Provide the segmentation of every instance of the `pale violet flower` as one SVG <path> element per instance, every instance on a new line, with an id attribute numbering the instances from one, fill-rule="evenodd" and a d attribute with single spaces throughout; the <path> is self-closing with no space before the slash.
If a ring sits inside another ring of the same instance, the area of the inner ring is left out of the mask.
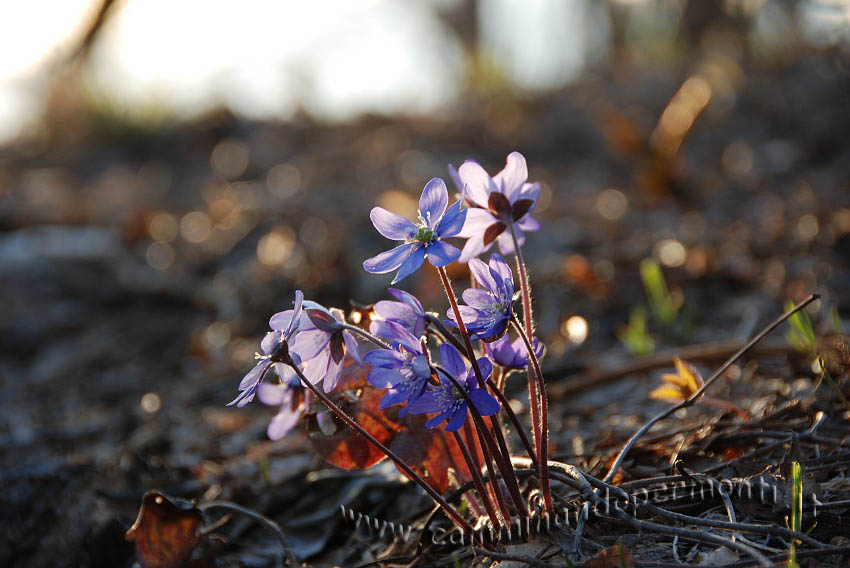
<path id="1" fill-rule="evenodd" d="M 500 252 L 505 255 L 515 253 L 515 248 L 507 225 L 513 224 L 518 243 L 521 247 L 525 239 L 524 232 L 539 230 L 539 222 L 529 215 L 534 209 L 540 193 L 540 184 L 527 182 L 528 172 L 525 158 L 519 152 L 513 152 L 507 157 L 505 169 L 492 177 L 475 161 L 466 161 L 457 171 L 458 183 L 462 185 L 465 200 L 469 207 L 464 225 L 458 236 L 468 239 L 460 257 L 460 262 L 467 262 L 489 249 L 494 241 L 498 241 Z"/>
<path id="2" fill-rule="evenodd" d="M 426 422 L 426 427 L 433 428 L 447 420 L 446 431 L 455 432 L 462 427 L 466 419 L 468 407 L 465 397 L 461 394 L 453 381 L 441 374 L 439 385 L 431 387 L 406 407 L 411 414 L 439 413 Z M 444 344 L 439 347 L 444 368 L 466 393 L 469 399 L 482 416 L 490 416 L 498 412 L 500 408 L 498 401 L 484 389 L 480 388 L 473 370 L 467 368 L 460 353 L 451 344 Z M 484 379 L 488 378 L 492 370 L 492 363 L 487 358 L 479 358 L 478 364 Z"/>
<path id="3" fill-rule="evenodd" d="M 501 256 L 494 253 L 490 259 L 489 265 L 477 259 L 470 259 L 469 268 L 480 288 L 470 288 L 463 291 L 462 298 L 467 305 L 459 306 L 460 314 L 471 338 L 491 341 L 503 336 L 513 314 L 514 286 L 511 269 Z M 456 325 L 454 311 L 450 309 L 447 315 L 453 321 L 447 322 Z"/>
<path id="4" fill-rule="evenodd" d="M 291 348 L 297 338 L 298 332 L 306 322 L 302 311 L 303 293 L 298 289 L 295 294 L 294 309 L 278 313 L 271 317 L 269 324 L 272 330 L 266 334 L 261 342 L 261 353 L 256 354 L 259 361 L 243 378 L 238 388 L 240 393 L 228 406 L 234 405 L 241 407 L 247 404 L 253 400 L 268 371 L 273 366 L 281 381 L 287 382 L 296 376 L 294 370 L 286 363 L 291 359 L 296 364 L 300 364 L 301 359 L 297 351 Z"/>
<path id="5" fill-rule="evenodd" d="M 463 226 L 468 211 L 461 208 L 462 202 L 458 201 L 447 210 L 448 202 L 448 192 L 444 181 L 436 177 L 426 184 L 419 201 L 419 218 L 416 224 L 405 218 L 379 207 L 373 208 L 370 215 L 373 224 L 380 234 L 389 239 L 403 242 L 394 248 L 364 261 L 363 266 L 367 272 L 381 274 L 399 269 L 391 283 L 394 284 L 416 271 L 427 258 L 432 265 L 440 268 L 457 260 L 461 254 L 459 250 L 442 239 L 457 236 Z"/>
<path id="6" fill-rule="evenodd" d="M 406 402 L 408 406 L 402 409 L 400 416 L 404 416 L 409 411 L 409 404 L 422 395 L 431 375 L 430 365 L 420 340 L 399 324 L 389 321 L 374 322 L 380 335 L 391 343 L 393 349 L 375 349 L 365 354 L 363 358 L 365 362 L 373 367 L 368 376 L 369 381 L 374 387 L 390 389 L 380 402 L 381 409 Z"/>
<path id="7" fill-rule="evenodd" d="M 302 323 L 298 336 L 293 345 L 293 350 L 298 353 L 303 363 L 303 374 L 313 385 L 322 380 L 324 392 L 330 392 L 336 387 L 342 371 L 343 360 L 346 354 L 350 355 L 358 365 L 362 366 L 357 342 L 353 334 L 344 327 L 344 316 L 339 309 L 328 309 L 314 302 L 304 302 L 304 308 L 308 321 Z"/>

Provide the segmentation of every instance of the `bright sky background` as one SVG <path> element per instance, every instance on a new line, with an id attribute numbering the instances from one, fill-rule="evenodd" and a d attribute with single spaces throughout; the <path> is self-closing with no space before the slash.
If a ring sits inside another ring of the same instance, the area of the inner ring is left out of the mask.
<path id="1" fill-rule="evenodd" d="M 462 50 L 456 39 L 435 14 L 433 7 L 452 7 L 463 0 L 147 0 L 119 0 L 117 8 L 94 50 L 86 79 L 89 90 L 118 109 L 132 114 L 154 110 L 188 118 L 224 103 L 241 115 L 256 118 L 287 118 L 300 105 L 313 114 L 331 120 L 346 120 L 364 112 L 417 113 L 432 111 L 453 101 L 463 86 L 465 70 Z M 594 0 L 479 0 L 479 24 L 482 48 L 515 86 L 528 89 L 559 88 L 576 77 L 589 61 L 606 57 L 608 42 L 607 14 L 602 4 Z M 24 129 L 42 109 L 52 64 L 66 54 L 92 17 L 98 0 L 7 0 L 0 5 L 0 143 Z M 850 0 L 820 0 L 821 13 L 805 13 L 804 24 L 823 38 L 822 26 L 839 18 L 847 35 Z"/>

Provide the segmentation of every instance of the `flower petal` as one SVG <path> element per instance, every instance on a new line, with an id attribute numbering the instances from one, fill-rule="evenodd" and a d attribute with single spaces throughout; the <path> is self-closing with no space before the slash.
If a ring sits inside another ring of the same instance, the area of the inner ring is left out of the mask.
<path id="1" fill-rule="evenodd" d="M 471 161 L 467 161 L 462 164 L 458 170 L 458 174 L 464 186 L 467 198 L 472 202 L 481 207 L 486 207 L 488 199 L 489 193 L 497 188 L 496 187 L 489 175 L 477 162 Z"/>
<path id="2" fill-rule="evenodd" d="M 409 394 L 406 390 L 399 390 L 391 389 L 381 400 L 380 405 L 380 409 L 385 409 L 389 407 L 406 401 Z"/>
<path id="3" fill-rule="evenodd" d="M 393 369 L 401 367 L 405 361 L 405 357 L 395 350 L 385 349 L 375 349 L 364 354 L 363 359 L 366 363 L 374 367 L 381 367 L 391 369 Z"/>
<path id="4" fill-rule="evenodd" d="M 466 217 L 463 227 L 456 236 L 463 238 L 469 238 L 483 233 L 489 226 L 498 221 L 487 209 L 471 208 L 466 209 Z"/>
<path id="5" fill-rule="evenodd" d="M 499 291 L 499 287 L 490 270 L 489 266 L 479 259 L 471 259 L 469 262 L 469 269 L 476 281 L 484 288 L 495 294 Z"/>
<path id="6" fill-rule="evenodd" d="M 261 342 L 261 348 L 262 352 L 266 355 L 271 355 L 272 353 L 280 342 L 283 334 L 279 331 L 273 331 L 266 333 Z"/>
<path id="7" fill-rule="evenodd" d="M 513 281 L 513 275 L 510 267 L 501 255 L 495 253 L 490 256 L 489 267 L 493 273 L 494 271 L 498 276 L 498 281 L 503 282 L 507 280 Z"/>
<path id="8" fill-rule="evenodd" d="M 348 331 L 342 332 L 345 347 L 347 352 L 361 368 L 363 366 L 359 350 L 358 342 L 352 333 Z"/>
<path id="9" fill-rule="evenodd" d="M 455 247 L 443 241 L 438 240 L 425 248 L 425 252 L 428 259 L 431 264 L 436 267 L 440 267 L 445 266 L 454 262 L 461 256 L 461 251 Z"/>
<path id="10" fill-rule="evenodd" d="M 417 270 L 423 264 L 425 257 L 425 247 L 420 243 L 413 243 L 409 246 L 415 247 L 407 257 L 401 264 L 398 271 L 391 284 L 395 284 L 408 276 Z"/>
<path id="11" fill-rule="evenodd" d="M 420 243 L 406 243 L 379 254 L 363 262 L 363 267 L 365 271 L 375 274 L 381 274 L 391 272 L 397 268 L 414 252 L 417 247 L 421 247 Z"/>
<path id="12" fill-rule="evenodd" d="M 276 313 L 269 319 L 269 325 L 271 329 L 281 331 L 286 330 L 291 323 L 294 314 L 294 310 L 288 310 Z"/>
<path id="13" fill-rule="evenodd" d="M 520 231 L 536 231 L 540 229 L 540 224 L 538 220 L 532 217 L 527 213 L 522 219 L 515 224 L 515 228 L 516 227 L 520 229 Z"/>
<path id="14" fill-rule="evenodd" d="M 482 416 L 490 416 L 497 413 L 500 408 L 500 406 L 497 400 L 483 389 L 479 388 L 473 390 L 468 394 L 473 404 Z"/>
<path id="15" fill-rule="evenodd" d="M 484 252 L 489 248 L 489 245 L 484 245 L 483 240 L 483 233 L 469 238 L 462 251 L 461 256 L 458 260 L 462 263 L 468 262 Z"/>
<path id="16" fill-rule="evenodd" d="M 284 339 L 288 341 L 299 328 L 301 323 L 302 307 L 304 296 L 303 292 L 300 290 L 296 290 L 294 303 L 293 314 L 291 320 L 284 333 Z"/>
<path id="17" fill-rule="evenodd" d="M 464 185 L 458 173 L 458 171 L 452 164 L 448 164 L 448 169 L 450 176 L 455 186 L 462 195 L 464 191 Z"/>
<path id="18" fill-rule="evenodd" d="M 479 288 L 470 288 L 463 291 L 462 296 L 463 299 L 466 304 L 471 307 L 483 310 L 487 309 L 495 303 L 493 296 L 486 290 Z"/>
<path id="19" fill-rule="evenodd" d="M 300 357 L 302 361 L 307 361 L 312 359 L 317 356 L 320 352 L 326 348 L 331 338 L 331 334 L 314 327 L 299 331 L 293 342 L 289 347 L 290 351 L 297 353 Z"/>
<path id="20" fill-rule="evenodd" d="M 412 334 L 409 330 L 402 325 L 391 321 L 376 321 L 371 325 L 375 330 L 374 334 L 394 343 L 398 343 L 402 345 L 412 352 L 418 354 L 422 352 L 422 348 L 419 339 Z"/>
<path id="21" fill-rule="evenodd" d="M 291 400 L 292 391 L 288 386 L 280 384 L 262 383 L 257 390 L 257 398 L 264 404 L 271 406 L 281 405 L 286 400 Z"/>
<path id="22" fill-rule="evenodd" d="M 486 382 L 492 372 L 492 363 L 486 357 L 482 357 L 477 360 L 482 377 Z M 477 377 L 476 382 L 477 384 Z M 474 378 L 474 372 L 473 375 Z"/>
<path id="23" fill-rule="evenodd" d="M 329 349 L 325 349 L 316 356 L 305 363 L 303 369 L 303 374 L 312 384 L 316 384 L 327 376 L 329 362 L 331 362 L 332 358 Z"/>
<path id="24" fill-rule="evenodd" d="M 414 414 L 422 414 L 440 411 L 440 407 L 437 403 L 434 392 L 430 391 L 426 391 L 413 401 L 408 404 L 408 412 Z"/>
<path id="25" fill-rule="evenodd" d="M 506 165 L 503 170 L 493 177 L 494 182 L 503 194 L 508 198 L 511 203 L 515 201 L 517 195 L 523 187 L 528 177 L 527 165 L 524 156 L 518 152 L 513 152 L 507 156 Z"/>
<path id="26" fill-rule="evenodd" d="M 502 255 L 511 255 L 515 253 L 515 249 L 512 237 L 508 231 L 505 231 L 497 238 L 499 249 Z M 519 246 L 523 245 L 525 241 L 525 237 L 522 231 L 515 226 L 515 230 Z"/>
<path id="27" fill-rule="evenodd" d="M 445 420 L 448 416 L 448 412 L 444 412 L 428 420 L 425 424 L 426 428 L 433 428 L 437 426 Z M 417 413 L 411 410 L 410 413 Z"/>
<path id="28" fill-rule="evenodd" d="M 367 377 L 371 385 L 377 388 L 389 388 L 404 378 L 401 375 L 397 370 L 379 367 L 374 367 L 369 373 Z"/>
<path id="29" fill-rule="evenodd" d="M 380 207 L 374 207 L 370 213 L 370 218 L 377 231 L 383 236 L 392 240 L 406 240 L 416 229 L 415 225 L 409 220 L 401 216 Z"/>
<path id="30" fill-rule="evenodd" d="M 266 369 L 272 362 L 268 359 L 262 359 L 248 372 L 240 382 L 238 389 L 239 391 L 243 391 L 258 382 Z"/>
<path id="31" fill-rule="evenodd" d="M 279 412 L 271 420 L 267 428 L 267 435 L 272 440 L 277 440 L 282 438 L 297 424 L 303 413 L 304 407 L 303 402 L 293 409 L 286 405 L 282 406 Z"/>
<path id="32" fill-rule="evenodd" d="M 343 360 L 337 361 L 330 357 L 327 372 L 323 380 L 323 389 L 325 393 L 329 393 L 333 391 L 337 385 L 342 371 L 342 366 Z"/>
<path id="33" fill-rule="evenodd" d="M 433 178 L 425 186 L 419 201 L 419 213 L 422 218 L 427 224 L 428 228 L 433 230 L 439 223 L 445 211 L 448 204 L 448 192 L 444 181 L 439 178 Z"/>
<path id="34" fill-rule="evenodd" d="M 417 314 L 422 315 L 424 314 L 424 309 L 420 301 L 413 295 L 403 290 L 392 288 L 386 289 L 389 293 L 400 301 L 410 306 L 414 309 Z"/>
<path id="35" fill-rule="evenodd" d="M 446 426 L 445 430 L 449 432 L 454 432 L 460 429 L 463 425 L 466 419 L 467 413 L 467 406 L 464 402 L 464 404 L 459 405 L 459 407 L 455 412 L 451 419 Z"/>
<path id="36" fill-rule="evenodd" d="M 450 344 L 446 343 L 440 346 L 440 354 L 443 366 L 452 376 L 456 378 L 462 376 L 466 371 L 466 367 L 463 358 L 456 348 Z"/>
<path id="37" fill-rule="evenodd" d="M 533 211 L 536 206 L 536 203 L 540 195 L 541 189 L 540 184 L 535 182 L 536 183 L 525 183 L 516 196 L 516 200 L 522 199 L 531 199 L 534 203 L 529 210 L 529 212 Z M 514 202 L 515 200 L 510 200 Z"/>
<path id="38" fill-rule="evenodd" d="M 469 209 L 462 208 L 462 201 L 457 201 L 449 208 L 437 226 L 436 231 L 441 238 L 449 238 L 458 235 L 464 226 Z"/>

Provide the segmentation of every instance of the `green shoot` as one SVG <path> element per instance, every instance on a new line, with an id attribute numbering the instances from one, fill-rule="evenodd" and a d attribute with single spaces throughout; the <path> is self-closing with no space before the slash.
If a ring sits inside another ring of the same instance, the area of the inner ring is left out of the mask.
<path id="1" fill-rule="evenodd" d="M 831 319 L 833 331 L 836 334 L 843 334 L 845 333 L 843 325 L 840 317 L 836 308 L 831 309 Z"/>
<path id="2" fill-rule="evenodd" d="M 792 492 L 791 515 L 791 529 L 800 532 L 802 525 L 802 501 L 803 495 L 801 466 L 799 462 L 794 461 L 792 464 Z M 790 546 L 788 568 L 798 568 L 799 565 L 796 556 L 796 549 L 797 541 L 793 540 Z"/>
<path id="3" fill-rule="evenodd" d="M 801 310 L 791 316 L 788 320 L 791 328 L 785 337 L 793 347 L 802 352 L 813 355 L 817 352 L 817 339 L 810 316 L 805 310 Z M 793 301 L 788 301 L 785 305 L 786 310 L 792 309 L 794 305 Z"/>
<path id="4" fill-rule="evenodd" d="M 621 342 L 632 355 L 637 356 L 645 356 L 651 354 L 654 350 L 655 346 L 655 342 L 649 333 L 647 322 L 647 315 L 644 307 L 640 306 L 634 308 L 631 313 L 628 325 L 621 327 L 617 334 Z"/>
<path id="5" fill-rule="evenodd" d="M 675 323 L 682 301 L 676 301 L 670 294 L 660 266 L 655 260 L 647 258 L 640 263 L 640 272 L 646 295 L 648 299 L 653 318 L 663 326 L 670 327 Z"/>

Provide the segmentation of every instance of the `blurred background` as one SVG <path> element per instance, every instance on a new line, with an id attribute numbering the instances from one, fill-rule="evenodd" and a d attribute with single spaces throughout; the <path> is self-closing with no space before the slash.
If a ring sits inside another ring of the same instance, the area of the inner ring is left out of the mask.
<path id="1" fill-rule="evenodd" d="M 257 479 L 303 489 L 306 471 L 319 467 L 300 433 L 272 445 L 264 439 L 270 408 L 226 409 L 241 376 L 250 366 L 269 315 L 288 306 L 295 288 L 328 305 L 378 301 L 391 278 L 363 273 L 361 262 L 387 247 L 367 218 L 373 204 L 411 215 L 424 182 L 473 157 L 495 174 L 513 149 L 527 156 L 531 180 L 543 184 L 537 212 L 544 228 L 527 239 L 540 334 L 547 343 L 556 430 L 574 428 L 568 401 L 558 401 L 557 390 L 584 371 L 678 345 L 745 337 L 780 311 L 784 302 L 817 291 L 824 296 L 815 322 L 827 331 L 850 312 L 850 0 L 419 0 L 351 0 L 214 2 L 197 0 L 33 0 L 0 6 L 0 497 L 0 564 L 7 565 L 129 565 L 133 550 L 121 539 L 143 490 L 154 487 L 191 498 L 212 490 L 229 498 L 257 496 Z M 425 269 L 402 284 L 438 311 L 446 310 L 435 275 Z M 304 554 L 329 554 L 332 531 L 299 539 Z"/>

